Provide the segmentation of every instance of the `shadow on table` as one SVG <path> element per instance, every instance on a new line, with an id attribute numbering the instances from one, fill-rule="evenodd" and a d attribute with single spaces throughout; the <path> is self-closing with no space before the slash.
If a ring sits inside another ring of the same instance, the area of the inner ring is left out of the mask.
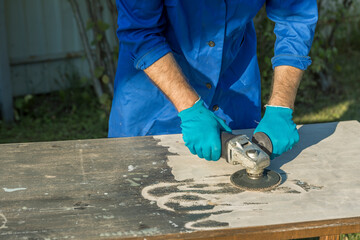
<path id="1" fill-rule="evenodd" d="M 337 126 L 339 122 L 333 122 L 331 123 L 327 123 L 315 124 L 305 125 L 301 126 L 298 130 L 299 131 L 300 139 L 298 143 L 293 147 L 293 149 L 285 153 L 271 161 L 271 164 L 269 168 L 281 174 L 283 183 L 287 180 L 287 174 L 280 168 L 285 164 L 293 160 L 304 150 L 312 146 L 317 144 L 330 136 L 334 133 Z"/>

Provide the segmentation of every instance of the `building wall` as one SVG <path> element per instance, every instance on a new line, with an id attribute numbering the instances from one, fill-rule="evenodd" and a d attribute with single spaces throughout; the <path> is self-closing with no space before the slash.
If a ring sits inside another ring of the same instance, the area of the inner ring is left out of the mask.
<path id="1" fill-rule="evenodd" d="M 84 53 L 83 48 L 71 7 L 67 0 L 3 0 L 5 7 L 5 18 L 7 33 L 7 46 L 9 55 L 11 76 L 12 90 L 14 96 L 49 92 L 55 90 L 69 86 L 76 77 L 72 76 L 89 76 L 88 71 L 88 65 Z M 111 27 L 107 32 L 108 39 L 113 47 L 117 45 L 115 34 Z M 322 8 L 331 9 L 336 8 L 336 3 L 342 0 L 330 1 L 323 0 Z M 85 0 L 78 0 L 83 17 L 85 23 L 87 20 Z M 104 14 L 106 23 L 112 23 L 110 14 L 105 10 Z M 325 28 L 321 30 L 326 34 L 328 29 Z M 103 3 L 106 1 L 98 0 Z"/>
<path id="2" fill-rule="evenodd" d="M 82 44 L 73 13 L 70 4 L 65 0 L 5 0 L 5 17 L 7 33 L 7 46 L 9 55 L 11 76 L 12 90 L 14 96 L 49 92 L 66 87 L 74 83 L 79 78 L 71 76 L 89 76 L 88 71 L 88 65 L 84 53 Z M 87 20 L 85 0 L 78 0 L 85 24 Z M 116 39 L 111 27 L 107 33 L 108 38 L 112 46 L 116 45 Z M 110 14 L 105 11 L 104 14 L 106 23 L 112 23 Z"/>

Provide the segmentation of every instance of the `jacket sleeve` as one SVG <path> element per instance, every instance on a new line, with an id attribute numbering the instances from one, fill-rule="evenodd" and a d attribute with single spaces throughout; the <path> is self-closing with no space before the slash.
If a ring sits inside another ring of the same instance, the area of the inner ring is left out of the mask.
<path id="1" fill-rule="evenodd" d="M 311 64 L 311 60 L 308 54 L 311 48 L 318 16 L 317 5 L 316 0 L 267 0 L 266 7 L 268 18 L 275 22 L 274 32 L 276 35 L 276 39 L 274 51 L 274 56 L 271 61 L 272 61 L 273 68 L 282 65 L 289 65 L 304 70 Z"/>
<path id="2" fill-rule="evenodd" d="M 117 36 L 118 36 L 121 48 L 126 48 L 130 53 L 134 62 L 134 68 L 144 70 L 171 50 L 166 41 L 165 37 L 162 35 L 165 28 L 166 22 L 163 12 L 163 0 L 116 0 L 118 12 L 118 25 Z"/>

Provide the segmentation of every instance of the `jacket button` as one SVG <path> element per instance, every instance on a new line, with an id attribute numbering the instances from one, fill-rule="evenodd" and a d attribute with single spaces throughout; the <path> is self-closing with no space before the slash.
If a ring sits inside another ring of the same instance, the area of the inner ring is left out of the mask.
<path id="1" fill-rule="evenodd" d="M 219 106 L 218 105 L 214 105 L 212 109 L 214 110 L 212 111 L 215 111 L 219 110 Z"/>
<path id="2" fill-rule="evenodd" d="M 206 83 L 206 87 L 209 89 L 213 88 L 211 87 L 213 86 L 209 83 Z"/>
<path id="3" fill-rule="evenodd" d="M 210 47 L 214 47 L 215 46 L 215 42 L 213 41 L 209 41 L 208 44 Z"/>

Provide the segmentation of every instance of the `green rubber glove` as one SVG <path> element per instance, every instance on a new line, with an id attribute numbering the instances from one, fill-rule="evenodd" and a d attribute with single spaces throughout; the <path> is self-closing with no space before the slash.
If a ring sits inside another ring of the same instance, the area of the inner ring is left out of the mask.
<path id="1" fill-rule="evenodd" d="M 273 152 L 271 156 L 271 160 L 272 159 L 291 149 L 299 140 L 299 135 L 295 124 L 292 119 L 293 110 L 289 108 L 284 107 L 272 106 L 267 106 L 264 116 L 255 130 L 254 133 L 259 132 L 263 132 L 268 135 L 272 143 L 273 147 Z"/>
<path id="2" fill-rule="evenodd" d="M 190 108 L 181 111 L 178 115 L 181 119 L 181 125 L 183 137 L 185 144 L 189 149 L 191 153 L 207 160 L 217 161 L 221 155 L 221 145 L 220 132 L 221 130 L 231 132 L 231 130 L 226 124 L 223 120 L 218 117 L 204 106 L 204 102 L 200 99 Z"/>

